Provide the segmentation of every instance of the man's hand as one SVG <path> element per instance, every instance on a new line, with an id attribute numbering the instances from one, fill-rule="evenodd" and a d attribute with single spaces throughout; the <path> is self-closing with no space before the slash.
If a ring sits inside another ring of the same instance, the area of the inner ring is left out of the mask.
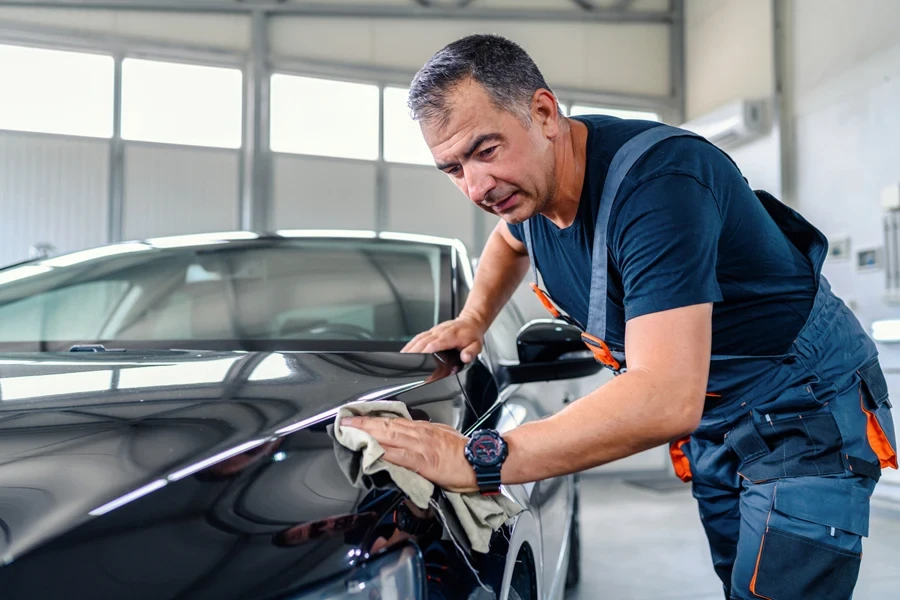
<path id="1" fill-rule="evenodd" d="M 401 352 L 416 353 L 431 353 L 449 350 L 461 350 L 461 359 L 465 364 L 473 361 L 482 350 L 485 330 L 481 322 L 472 317 L 462 315 L 455 319 L 444 322 L 425 332 L 421 333 L 414 338 L 403 348 Z"/>
<path id="2" fill-rule="evenodd" d="M 448 425 L 398 418 L 368 417 L 348 417 L 341 419 L 339 426 L 357 428 L 370 434 L 384 449 L 384 461 L 412 470 L 438 486 L 452 492 L 466 493 L 478 490 L 474 470 L 465 457 L 464 449 L 469 439 Z"/>

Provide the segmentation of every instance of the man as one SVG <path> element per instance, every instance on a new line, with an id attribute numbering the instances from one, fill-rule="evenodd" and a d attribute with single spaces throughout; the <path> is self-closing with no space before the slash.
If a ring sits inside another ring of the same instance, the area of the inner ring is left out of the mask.
<path id="1" fill-rule="evenodd" d="M 471 294 L 460 316 L 414 338 L 404 350 L 424 353 L 458 348 L 465 363 L 480 353 L 484 333 L 529 269 L 529 249 L 554 306 L 587 329 L 584 339 L 619 376 L 550 417 L 499 435 L 481 432 L 470 440 L 442 426 L 399 420 L 359 419 L 345 424 L 367 430 L 386 448 L 386 460 L 415 470 L 442 487 L 457 491 L 494 490 L 493 476 L 510 485 L 574 473 L 670 442 L 676 473 L 691 484 L 726 598 L 849 599 L 859 574 L 862 538 L 868 534 L 869 498 L 884 466 L 897 466 L 887 390 L 873 343 L 819 273 L 826 253 L 825 237 L 798 215 L 765 193 L 754 193 L 728 157 L 706 141 L 661 124 L 596 116 L 565 119 L 539 70 L 520 47 L 498 36 L 474 35 L 452 43 L 429 60 L 412 83 L 409 103 L 438 166 L 474 204 L 503 218 L 486 243 Z"/>

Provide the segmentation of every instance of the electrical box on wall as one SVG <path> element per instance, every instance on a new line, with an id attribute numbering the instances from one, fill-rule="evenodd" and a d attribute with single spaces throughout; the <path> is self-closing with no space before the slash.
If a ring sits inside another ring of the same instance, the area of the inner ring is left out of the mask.
<path id="1" fill-rule="evenodd" d="M 882 267 L 882 248 L 873 248 L 861 250 L 857 253 L 857 269 L 861 271 L 868 271 L 877 270 Z"/>
<path id="2" fill-rule="evenodd" d="M 846 236 L 841 237 L 836 237 L 828 240 L 829 247 L 828 250 L 828 259 L 832 261 L 843 261 L 850 258 L 850 238 Z"/>

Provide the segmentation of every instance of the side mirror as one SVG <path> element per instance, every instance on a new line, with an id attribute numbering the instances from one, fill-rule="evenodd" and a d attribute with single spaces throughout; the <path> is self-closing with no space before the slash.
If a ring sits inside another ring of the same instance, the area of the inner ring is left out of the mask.
<path id="1" fill-rule="evenodd" d="M 519 361 L 518 365 L 503 365 L 505 384 L 561 380 L 585 377 L 595 374 L 603 368 L 581 339 L 581 330 L 561 320 L 547 319 L 537 319 L 526 324 L 517 334 L 517 344 Z"/>

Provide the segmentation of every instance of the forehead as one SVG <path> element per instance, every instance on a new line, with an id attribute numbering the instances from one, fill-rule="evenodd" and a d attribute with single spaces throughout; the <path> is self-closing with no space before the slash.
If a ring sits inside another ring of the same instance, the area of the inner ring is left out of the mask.
<path id="1" fill-rule="evenodd" d="M 427 144 L 435 153 L 445 151 L 452 145 L 490 131 L 493 132 L 506 133 L 508 129 L 518 123 L 518 119 L 507 111 L 498 109 L 489 95 L 479 83 L 469 80 L 454 87 L 448 94 L 447 103 L 448 109 L 446 118 L 429 121 L 424 121 L 420 124 L 423 135 Z"/>

